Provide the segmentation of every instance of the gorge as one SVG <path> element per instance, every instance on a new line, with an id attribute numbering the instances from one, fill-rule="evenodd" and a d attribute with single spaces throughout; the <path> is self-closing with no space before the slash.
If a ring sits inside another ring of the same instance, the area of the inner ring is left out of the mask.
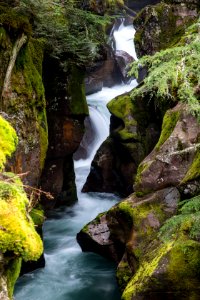
<path id="1" fill-rule="evenodd" d="M 200 145 L 199 141 L 200 135 L 200 26 L 199 17 L 200 5 L 198 0 L 54 0 L 0 0 L 0 206 L 0 300 L 39 299 L 74 300 L 78 299 L 137 300 L 199 300 L 200 228 Z"/>
<path id="2" fill-rule="evenodd" d="M 74 155 L 78 159 L 74 161 L 75 166 L 76 182 L 78 198 L 78 203 L 70 208 L 60 208 L 50 214 L 50 218 L 44 223 L 43 234 L 44 232 L 45 260 L 46 264 L 45 268 L 25 275 L 20 278 L 16 286 L 15 299 L 41 299 L 45 300 L 61 299 L 59 300 L 76 299 L 120 299 L 116 285 L 115 278 L 115 266 L 94 254 L 83 254 L 76 241 L 76 235 L 84 225 L 101 213 L 107 210 L 118 201 L 118 197 L 112 194 L 92 193 L 86 194 L 81 191 L 89 172 L 91 163 L 97 150 L 109 134 L 109 121 L 110 115 L 106 107 L 107 102 L 118 95 L 133 89 L 137 84 L 135 80 L 131 80 L 130 84 L 123 84 L 117 85 L 111 88 L 104 88 L 95 94 L 87 96 L 87 102 L 89 107 L 90 115 L 88 122 L 89 124 L 82 141 L 80 147 Z M 131 42 L 129 37 L 134 36 L 134 31 L 132 26 L 124 27 L 122 18 L 122 23 L 117 31 L 120 38 L 114 37 L 119 49 L 123 50 L 124 45 Z M 134 48 L 132 43 L 132 52 L 134 55 Z"/>

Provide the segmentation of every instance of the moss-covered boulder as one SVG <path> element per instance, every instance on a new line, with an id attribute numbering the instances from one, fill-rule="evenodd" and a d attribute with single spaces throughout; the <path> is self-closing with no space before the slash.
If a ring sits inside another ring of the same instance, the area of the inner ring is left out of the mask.
<path id="1" fill-rule="evenodd" d="M 31 218 L 28 211 L 29 205 L 29 201 L 23 189 L 22 181 L 15 175 L 11 173 L 1 173 L 0 178 L 0 251 L 2 256 L 0 266 L 1 271 L 0 280 L 0 292 L 2 295 L 2 299 L 12 299 L 12 296 L 15 282 L 20 274 L 21 264 L 22 259 L 25 261 L 39 259 L 43 251 L 43 244 L 41 239 L 37 232 L 36 232 L 34 223 Z"/>
<path id="2" fill-rule="evenodd" d="M 174 188 L 168 188 L 154 193 L 142 198 L 138 198 L 134 193 L 129 197 L 112 208 L 106 213 L 101 214 L 83 228 L 77 236 L 78 241 L 84 251 L 92 251 L 119 262 L 124 254 L 127 255 L 130 263 L 130 267 L 133 268 L 137 263 L 138 255 L 142 255 L 145 250 L 146 243 L 151 241 L 165 220 L 176 213 L 178 200 L 180 196 L 178 190 Z"/>
<path id="3" fill-rule="evenodd" d="M 200 249 L 199 238 L 199 197 L 195 197 L 195 198 L 185 201 L 182 206 L 178 215 L 168 220 L 160 230 L 155 241 L 147 246 L 146 253 L 141 259 L 139 267 L 135 274 L 129 282 L 122 296 L 122 299 L 146 299 L 147 296 L 150 299 L 193 299 L 197 300 L 199 297 L 199 253 Z"/>
<path id="4" fill-rule="evenodd" d="M 42 242 L 39 236 L 35 230 L 34 224 L 31 218 L 28 214 L 27 210 L 29 202 L 25 193 L 21 182 L 16 176 L 7 174 L 6 173 L 1 176 L 0 187 L 0 195 L 1 199 L 0 204 L 1 225 L 0 242 L 0 249 L 2 253 L 13 252 L 17 256 L 22 257 L 25 261 L 30 260 L 37 260 L 42 253 L 43 249 Z"/>
<path id="5" fill-rule="evenodd" d="M 174 46 L 180 39 L 185 30 L 198 16 L 198 7 L 196 2 L 191 2 L 186 0 L 181 2 L 177 1 L 164 1 L 154 6 L 147 6 L 138 14 L 134 20 L 134 25 L 136 30 L 135 41 L 136 51 L 138 56 L 140 57 L 144 55 L 151 55 L 158 51 Z"/>
<path id="6" fill-rule="evenodd" d="M 136 192 L 148 193 L 154 190 L 158 190 L 168 186 L 174 186 L 178 187 L 189 182 L 199 177 L 198 170 L 199 144 L 200 126 L 198 120 L 188 112 L 188 107 L 179 103 L 175 108 L 167 111 L 164 117 L 160 139 L 153 150 L 142 162 L 139 166 L 134 187 Z"/>

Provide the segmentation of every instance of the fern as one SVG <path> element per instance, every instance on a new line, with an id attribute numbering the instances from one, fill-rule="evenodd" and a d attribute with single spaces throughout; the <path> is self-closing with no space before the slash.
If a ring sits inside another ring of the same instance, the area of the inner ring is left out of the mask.
<path id="1" fill-rule="evenodd" d="M 131 96 L 133 98 L 148 95 L 150 100 L 154 99 L 157 106 L 169 103 L 169 101 L 175 102 L 179 101 L 187 103 L 190 109 L 191 113 L 200 119 L 200 115 L 199 94 L 196 92 L 200 85 L 200 38 L 197 30 L 199 23 L 197 22 L 196 26 L 192 25 L 186 34 L 187 40 L 183 38 L 181 43 L 175 47 L 157 53 L 153 56 L 146 56 L 140 59 L 139 62 L 134 62 L 131 68 L 130 75 L 134 75 L 138 78 L 138 67 L 145 67 L 148 71 L 148 75 L 144 80 L 144 84 L 133 90 Z"/>
<path id="2" fill-rule="evenodd" d="M 199 239 L 200 237 L 200 196 L 197 196 L 193 198 L 192 199 L 181 202 L 181 207 L 179 211 L 180 214 L 171 218 L 165 222 L 165 223 L 161 229 L 159 235 L 162 240 L 166 240 L 175 239 L 179 236 L 182 235 L 187 235 L 191 238 L 194 239 Z"/>

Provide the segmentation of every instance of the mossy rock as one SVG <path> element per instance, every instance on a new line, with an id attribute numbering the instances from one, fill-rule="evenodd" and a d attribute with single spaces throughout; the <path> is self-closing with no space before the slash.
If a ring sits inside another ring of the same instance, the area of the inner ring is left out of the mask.
<path id="1" fill-rule="evenodd" d="M 145 56 L 139 60 L 139 66 L 148 68 L 148 73 L 142 84 L 132 91 L 131 96 L 134 103 L 138 98 L 143 99 L 148 99 L 149 102 L 153 102 L 154 104 L 164 115 L 167 109 L 171 108 L 179 102 L 187 103 L 191 113 L 199 118 L 200 114 L 200 109 L 198 91 L 199 78 L 198 73 L 199 75 L 200 51 L 198 29 L 198 19 L 192 26 L 188 27 L 180 42 L 173 47 L 159 52 L 151 56 Z M 138 77 L 138 62 L 132 65 L 131 75 Z M 184 68 L 183 65 L 183 59 L 184 61 Z"/>
<path id="2" fill-rule="evenodd" d="M 163 122 L 162 129 L 158 143 L 155 146 L 153 150 L 141 163 L 138 168 L 135 183 L 134 185 L 136 193 L 143 193 L 148 194 L 149 192 L 170 186 L 174 186 L 182 188 L 185 184 L 187 184 L 192 180 L 199 178 L 199 171 L 198 167 L 199 163 L 199 150 L 200 146 L 199 141 L 200 125 L 197 118 L 192 115 L 189 111 L 189 106 L 180 103 L 175 107 L 167 111 L 164 117 Z"/>
<path id="3" fill-rule="evenodd" d="M 15 172 L 25 172 L 29 171 L 29 175 L 27 177 L 27 182 L 30 184 L 37 184 L 40 175 L 43 168 L 48 146 L 48 131 L 46 113 L 46 102 L 42 76 L 42 70 L 44 46 L 44 41 L 40 39 L 29 38 L 28 42 L 23 47 L 18 54 L 11 78 L 11 90 L 4 100 L 1 108 L 8 114 L 10 122 L 17 131 L 19 142 L 16 154 L 12 162 L 12 168 L 14 164 Z"/>
<path id="4" fill-rule="evenodd" d="M 29 202 L 25 193 L 23 189 L 23 186 L 19 178 L 15 174 L 5 173 L 0 181 L 0 249 L 2 253 L 13 252 L 17 256 L 23 258 L 24 261 L 31 260 L 37 260 L 43 252 L 43 245 L 41 240 L 38 234 L 36 233 L 33 221 L 32 220 L 27 211 L 27 209 Z"/>
<path id="5" fill-rule="evenodd" d="M 0 144 L 0 170 L 2 171 L 6 162 L 6 159 L 11 156 L 14 151 L 15 151 L 18 141 L 18 139 L 15 131 L 11 126 L 4 118 L 0 116 L 0 137 L 1 135 Z"/>
<path id="6" fill-rule="evenodd" d="M 138 14 L 134 20 L 134 24 L 136 29 L 135 42 L 136 47 L 136 51 L 139 57 L 146 55 L 152 55 L 161 50 L 166 49 L 172 47 L 177 44 L 185 32 L 186 28 L 194 22 L 198 16 L 196 6 L 191 6 L 191 4 L 187 7 L 186 0 L 178 7 L 175 2 L 171 3 L 164 3 L 168 1 L 162 1 L 154 6 L 147 6 Z"/>
<path id="7" fill-rule="evenodd" d="M 146 254 L 142 256 L 138 269 L 126 287 L 123 294 L 122 299 L 126 300 L 133 299 L 138 299 L 137 296 L 141 299 L 146 299 L 147 295 L 150 297 L 154 295 L 159 295 L 160 299 L 170 292 L 171 298 L 169 299 L 198 299 L 199 292 L 199 288 L 200 272 L 199 274 L 200 258 L 199 227 L 200 213 L 200 197 L 198 196 L 183 202 L 178 215 L 169 219 L 160 230 L 157 236 L 152 243 L 148 243 L 146 249 Z"/>
<path id="8" fill-rule="evenodd" d="M 6 269 L 5 274 L 7 283 L 8 291 L 8 296 L 12 299 L 14 288 L 16 281 L 18 278 L 20 274 L 20 272 L 22 260 L 21 258 L 14 258 L 16 259 L 11 259 L 8 263 L 6 267 Z M 5 260 L 7 259 L 5 258 L 4 258 Z"/>
<path id="9" fill-rule="evenodd" d="M 70 96 L 69 103 L 70 113 L 74 116 L 87 116 L 89 113 L 88 107 L 85 94 L 84 77 L 84 72 L 80 69 L 74 66 L 72 67 L 71 68 L 71 72 L 69 80 L 69 92 Z"/>

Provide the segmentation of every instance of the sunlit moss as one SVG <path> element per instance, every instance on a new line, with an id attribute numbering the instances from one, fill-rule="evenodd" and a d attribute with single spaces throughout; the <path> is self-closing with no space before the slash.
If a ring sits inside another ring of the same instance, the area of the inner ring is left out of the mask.
<path id="1" fill-rule="evenodd" d="M 4 253 L 9 251 L 13 252 L 17 256 L 22 257 L 25 261 L 30 260 L 37 260 L 43 252 L 43 247 L 42 242 L 38 234 L 36 233 L 33 221 L 27 212 L 28 200 L 23 188 L 22 184 L 19 178 L 18 178 L 13 175 L 13 177 L 9 176 L 9 177 L 5 179 L 0 181 L 0 251 Z"/>
<path id="2" fill-rule="evenodd" d="M 159 149 L 169 137 L 170 136 L 178 121 L 180 114 L 180 113 L 181 112 L 177 111 L 168 110 L 165 115 L 163 121 L 162 128 L 159 140 L 155 147 L 156 150 L 160 150 Z"/>
<path id="3" fill-rule="evenodd" d="M 155 253 L 154 257 L 149 261 L 144 260 L 141 264 L 135 275 L 132 278 L 126 287 L 123 293 L 122 298 L 124 300 L 131 300 L 133 296 L 137 295 L 137 294 L 142 292 L 145 291 L 149 283 L 149 279 L 153 274 L 158 266 L 163 256 L 167 254 L 171 249 L 173 245 L 173 242 L 171 242 L 161 246 Z"/>
<path id="4" fill-rule="evenodd" d="M 0 170 L 2 170 L 6 161 L 6 158 L 11 156 L 11 155 L 15 150 L 18 140 L 17 136 L 15 131 L 7 121 L 0 116 L 0 158 Z"/>

